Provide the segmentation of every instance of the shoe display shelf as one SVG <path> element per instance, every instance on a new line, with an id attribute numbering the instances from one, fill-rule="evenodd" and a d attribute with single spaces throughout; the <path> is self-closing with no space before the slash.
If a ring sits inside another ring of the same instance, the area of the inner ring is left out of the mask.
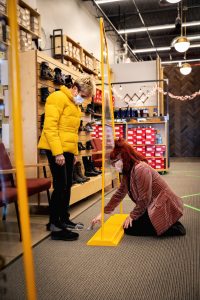
<path id="1" fill-rule="evenodd" d="M 76 42 L 68 36 L 63 34 L 63 30 L 61 29 L 56 29 L 54 30 L 53 31 L 53 35 L 51 36 L 52 42 L 52 50 L 53 48 L 52 56 L 62 62 L 62 63 L 72 67 L 81 72 L 86 72 L 86 73 L 95 75 L 97 80 L 99 73 L 100 75 L 99 69 L 100 71 L 100 62 L 90 53 L 85 49 L 78 43 Z"/>
<path id="2" fill-rule="evenodd" d="M 33 164 L 47 162 L 45 152 L 40 150 L 36 151 L 39 138 L 41 134 L 42 127 L 41 120 L 41 116 L 44 112 L 45 102 L 44 98 L 49 95 L 46 94 L 46 89 L 42 99 L 41 97 L 41 87 L 48 88 L 49 93 L 55 91 L 55 89 L 59 89 L 60 85 L 53 80 L 55 74 L 53 70 L 58 67 L 62 72 L 63 75 L 71 75 L 74 80 L 80 75 L 80 73 L 39 51 L 31 50 L 33 51 L 20 52 L 21 76 L 22 87 L 21 85 L 22 105 L 23 131 L 24 153 L 25 164 Z M 72 188 L 72 204 L 84 198 L 89 196 L 102 189 L 101 182 L 102 178 L 100 174 L 94 177 L 91 177 L 89 181 L 82 184 L 75 184 Z M 81 118 L 84 126 L 91 121 L 91 114 L 85 112 L 87 107 L 91 100 L 88 100 L 83 106 L 84 111 Z M 79 140 L 84 146 L 91 138 L 91 132 L 81 131 L 79 134 Z M 81 163 L 83 169 L 83 157 L 91 157 L 92 153 L 91 149 L 89 150 L 80 150 L 78 159 Z M 45 62 L 48 63 L 47 75 L 49 71 L 49 79 L 41 78 L 41 64 Z M 36 170 L 29 169 L 30 173 L 26 176 L 33 176 L 44 177 L 42 170 L 34 171 Z M 112 176 L 108 174 L 106 178 L 106 185 L 112 185 Z M 40 194 L 41 204 L 47 204 L 46 195 Z M 47 167 L 47 176 L 50 176 L 50 171 Z"/>
<path id="3" fill-rule="evenodd" d="M 18 3 L 17 17 L 18 17 L 19 32 L 20 50 L 23 51 L 27 51 L 32 49 L 32 40 L 38 40 L 40 36 L 41 28 L 40 14 L 38 12 L 25 2 L 21 0 L 19 0 Z M 4 44 L 6 46 L 10 45 L 9 44 L 9 19 L 7 13 L 7 1 L 2 1 L 0 4 L 1 27 L 6 27 L 4 31 L 5 32 L 1 38 L 0 43 Z"/>
<path id="4" fill-rule="evenodd" d="M 150 165 L 159 172 L 165 173 L 164 172 L 168 171 L 169 165 L 168 142 L 168 121 L 166 120 L 163 121 L 158 118 L 155 121 L 153 118 L 149 120 L 141 122 L 127 122 L 127 139 L 128 143 L 134 146 L 136 150 L 144 155 L 147 159 Z"/>

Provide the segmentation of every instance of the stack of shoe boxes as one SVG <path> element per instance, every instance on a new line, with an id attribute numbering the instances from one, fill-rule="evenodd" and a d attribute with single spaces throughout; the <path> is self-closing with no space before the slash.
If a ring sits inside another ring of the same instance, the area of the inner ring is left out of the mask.
<path id="1" fill-rule="evenodd" d="M 30 22 L 30 11 L 27 9 L 23 8 L 19 6 L 17 8 L 18 23 L 23 26 L 27 29 L 29 30 L 31 29 Z"/>
<path id="2" fill-rule="evenodd" d="M 83 61 L 82 62 L 85 66 L 91 70 L 95 69 L 94 68 L 94 63 L 93 58 L 89 57 L 87 54 L 83 53 Z"/>
<path id="3" fill-rule="evenodd" d="M 120 125 L 115 125 L 115 137 L 118 138 L 124 138 L 124 125 L 122 124 L 118 124 Z"/>
<path id="4" fill-rule="evenodd" d="M 102 102 L 102 91 L 101 90 L 97 88 L 96 90 L 96 94 L 94 98 L 94 103 L 98 103 L 101 104 Z"/>
<path id="5" fill-rule="evenodd" d="M 148 160 L 148 162 L 153 168 L 158 169 L 164 169 L 165 167 L 165 159 L 164 157 L 166 149 L 166 145 L 156 145 L 156 129 L 154 128 L 141 128 L 137 127 L 139 128 L 128 128 L 127 135 L 128 133 L 127 139 L 129 144 L 133 145 L 137 151 L 144 155 Z"/>
<path id="6" fill-rule="evenodd" d="M 35 33 L 37 35 L 39 35 L 39 19 L 37 17 L 33 16 L 31 16 L 30 21 L 30 27 L 31 31 Z"/>
<path id="7" fill-rule="evenodd" d="M 4 14 L 8 13 L 7 12 L 7 8 L 6 3 L 7 5 L 6 0 L 0 0 L 0 12 L 2 12 Z"/>
<path id="8" fill-rule="evenodd" d="M 22 30 L 20 30 L 20 35 L 19 39 L 20 43 L 20 50 L 23 51 L 27 51 L 32 49 L 32 35 Z"/>

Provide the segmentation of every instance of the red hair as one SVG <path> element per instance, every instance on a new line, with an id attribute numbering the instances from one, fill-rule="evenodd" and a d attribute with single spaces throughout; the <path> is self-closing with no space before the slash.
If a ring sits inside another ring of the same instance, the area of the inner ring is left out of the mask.
<path id="1" fill-rule="evenodd" d="M 140 153 L 135 150 L 134 147 L 127 143 L 123 138 L 120 138 L 115 140 L 115 144 L 114 148 L 111 152 L 110 154 L 110 158 L 111 160 L 115 160 L 120 156 L 123 162 L 123 170 L 125 173 L 129 173 L 133 166 L 141 161 L 148 163 L 147 159 Z"/>

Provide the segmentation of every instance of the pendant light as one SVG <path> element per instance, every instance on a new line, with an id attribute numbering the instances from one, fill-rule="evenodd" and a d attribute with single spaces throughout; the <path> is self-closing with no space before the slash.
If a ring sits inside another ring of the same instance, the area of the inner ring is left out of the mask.
<path id="1" fill-rule="evenodd" d="M 189 63 L 185 63 L 181 66 L 180 71 L 180 73 L 183 75 L 187 75 L 191 73 L 192 69 L 190 64 Z"/>
<path id="2" fill-rule="evenodd" d="M 182 8 L 182 2 L 181 5 L 181 36 L 177 38 L 174 44 L 174 48 L 179 52 L 182 53 L 186 52 L 189 48 L 190 44 L 190 41 L 187 39 L 186 34 L 186 26 L 185 29 L 185 36 L 183 36 L 182 18 L 183 11 Z"/>
<path id="3" fill-rule="evenodd" d="M 168 2 L 172 4 L 174 4 L 180 2 L 182 0 L 165 0 Z"/>

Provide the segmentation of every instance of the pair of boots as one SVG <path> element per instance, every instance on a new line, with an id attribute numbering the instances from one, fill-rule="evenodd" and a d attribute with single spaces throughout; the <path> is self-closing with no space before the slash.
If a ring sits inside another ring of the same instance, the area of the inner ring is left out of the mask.
<path id="1" fill-rule="evenodd" d="M 41 97 L 41 101 L 42 103 L 46 103 L 46 99 L 49 95 L 50 93 L 48 89 L 48 87 L 41 87 L 40 89 Z"/>
<path id="2" fill-rule="evenodd" d="M 79 128 L 79 131 L 93 132 L 92 124 L 95 122 L 88 122 L 84 127 L 83 124 L 83 120 L 81 120 Z"/>
<path id="3" fill-rule="evenodd" d="M 40 78 L 46 80 L 52 80 L 53 78 L 52 71 L 49 67 L 49 66 L 48 62 L 43 61 L 40 65 Z"/>
<path id="4" fill-rule="evenodd" d="M 81 167 L 81 162 L 76 162 L 75 166 L 74 164 L 73 175 L 73 183 L 84 183 L 90 180 L 91 179 L 83 175 Z"/>
<path id="5" fill-rule="evenodd" d="M 96 176 L 102 173 L 102 172 L 97 170 L 94 166 L 94 164 L 92 160 L 92 157 L 90 156 L 83 156 L 82 158 L 84 166 L 85 172 L 85 176 L 92 177 Z"/>

